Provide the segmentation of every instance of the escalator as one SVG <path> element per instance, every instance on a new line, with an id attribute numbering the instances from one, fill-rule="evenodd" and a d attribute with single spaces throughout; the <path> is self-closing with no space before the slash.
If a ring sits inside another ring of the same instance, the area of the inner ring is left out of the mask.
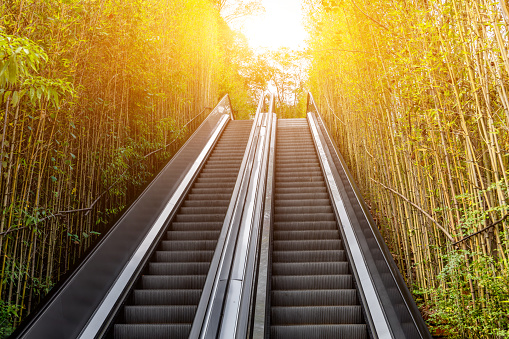
<path id="1" fill-rule="evenodd" d="M 432 338 L 382 238 L 318 112 L 311 95 L 308 96 L 307 119 L 278 119 L 274 113 L 274 97 L 263 94 L 253 121 L 234 121 L 228 96 L 224 97 L 188 141 L 67 278 L 53 289 L 39 308 L 13 333 L 13 338 L 123 338 L 202 338 L 253 339 L 284 338 Z"/>
<path id="2" fill-rule="evenodd" d="M 252 121 L 230 121 L 173 220 L 168 226 L 165 236 L 154 253 L 122 311 L 113 329 L 115 338 L 187 338 L 189 334 L 221 229 L 225 217 L 247 144 Z"/>
<path id="3" fill-rule="evenodd" d="M 278 120 L 276 143 L 276 161 L 274 215 L 272 238 L 270 293 L 270 338 L 368 338 L 368 331 L 354 281 L 340 235 L 337 222 L 306 118 Z"/>

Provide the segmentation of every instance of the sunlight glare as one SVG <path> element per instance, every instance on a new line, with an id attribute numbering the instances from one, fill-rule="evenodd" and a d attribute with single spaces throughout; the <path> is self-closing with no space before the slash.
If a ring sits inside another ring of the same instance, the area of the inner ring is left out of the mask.
<path id="1" fill-rule="evenodd" d="M 302 7 L 301 0 L 263 0 L 263 5 L 265 8 L 266 12 L 258 16 L 249 18 L 240 28 L 241 32 L 247 37 L 250 47 L 254 49 L 266 48 L 271 50 L 275 50 L 281 47 L 287 47 L 293 49 L 303 49 L 305 46 L 305 41 L 307 34 L 302 23 Z"/>

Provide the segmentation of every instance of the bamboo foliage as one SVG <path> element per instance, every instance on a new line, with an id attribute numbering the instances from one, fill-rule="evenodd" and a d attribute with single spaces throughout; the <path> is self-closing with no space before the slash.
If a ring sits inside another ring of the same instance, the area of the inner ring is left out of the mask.
<path id="1" fill-rule="evenodd" d="M 348 1 L 308 1 L 310 44 L 310 87 L 330 128 L 378 222 L 379 226 L 424 314 L 437 333 L 460 337 L 501 337 L 509 334 L 508 218 L 509 138 L 509 18 L 504 16 L 505 2 L 486 0 L 414 0 L 402 2 L 352 0 Z"/>
<path id="2" fill-rule="evenodd" d="M 76 261 L 104 229 L 106 224 L 134 198 L 142 185 L 157 172 L 206 116 L 208 109 L 217 101 L 218 55 L 217 40 L 218 11 L 207 0 L 70 1 L 13 0 L 0 5 L 0 151 L 0 318 L 3 327 L 9 321 L 19 321 Z"/>

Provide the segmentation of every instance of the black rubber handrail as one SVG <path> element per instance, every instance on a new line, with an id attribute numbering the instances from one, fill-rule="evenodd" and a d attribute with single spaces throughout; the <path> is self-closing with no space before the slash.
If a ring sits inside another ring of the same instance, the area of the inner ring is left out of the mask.
<path id="1" fill-rule="evenodd" d="M 399 270 L 372 217 L 358 188 L 353 179 L 339 150 L 322 119 L 311 93 L 308 93 L 307 112 L 316 114 L 316 123 L 325 142 L 330 162 L 335 165 L 337 171 L 334 175 L 342 198 L 345 203 L 349 219 L 356 225 L 354 231 L 369 271 L 388 324 L 395 338 L 431 338 L 431 335 L 423 318 Z M 355 194 L 355 202 L 348 198 L 347 192 L 350 188 Z M 346 175 L 344 180 L 338 173 L 342 172 Z"/>
<path id="2" fill-rule="evenodd" d="M 193 166 L 205 146 L 213 135 L 220 135 L 217 131 L 224 128 L 231 115 L 228 96 L 226 95 L 176 154 L 96 245 L 82 260 L 78 266 L 53 290 L 43 305 L 21 324 L 13 334 L 11 338 L 59 338 L 66 339 L 78 337 L 110 291 L 115 282 L 144 238 L 181 185 L 182 180 Z M 101 325 L 96 331 L 99 336 L 105 325 Z M 111 305 L 110 314 L 118 306 Z M 126 295 L 123 290 L 119 295 Z"/>

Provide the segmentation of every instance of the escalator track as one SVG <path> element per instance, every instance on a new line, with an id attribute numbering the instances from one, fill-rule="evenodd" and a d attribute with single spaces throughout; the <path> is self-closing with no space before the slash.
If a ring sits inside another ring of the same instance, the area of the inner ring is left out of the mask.
<path id="1" fill-rule="evenodd" d="M 276 146 L 276 161 L 274 219 L 272 235 L 270 309 L 270 338 L 368 338 L 368 332 L 358 294 L 338 229 L 338 223 L 332 206 L 306 118 L 278 120 Z"/>
<path id="2" fill-rule="evenodd" d="M 187 338 L 189 334 L 221 229 L 246 147 L 253 121 L 230 121 L 213 150 L 172 222 L 168 226 L 167 231 L 123 308 L 113 329 L 114 338 Z"/>

